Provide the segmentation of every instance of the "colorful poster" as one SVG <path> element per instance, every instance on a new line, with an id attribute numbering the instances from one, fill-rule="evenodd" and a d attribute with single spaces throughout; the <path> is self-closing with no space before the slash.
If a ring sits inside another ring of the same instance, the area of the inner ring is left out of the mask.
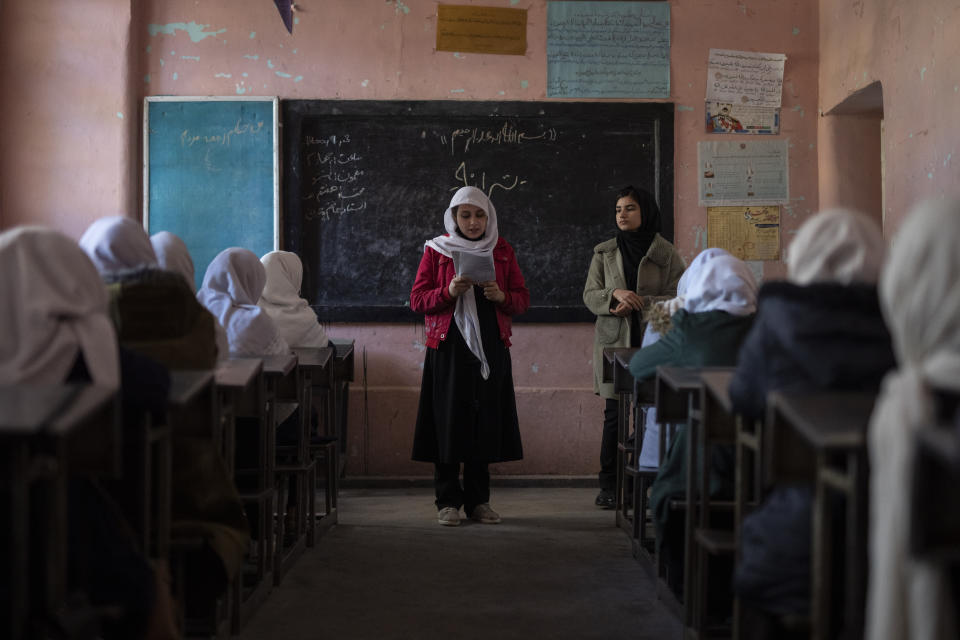
<path id="1" fill-rule="evenodd" d="M 759 260 L 775 261 L 780 259 L 780 206 L 761 206 L 745 207 L 707 207 L 707 224 L 708 246 L 722 248 L 739 258 L 746 261 Z"/>
<path id="2" fill-rule="evenodd" d="M 699 206 L 724 206 L 766 204 L 787 204 L 789 200 L 789 190 L 788 139 L 778 140 L 722 141 L 698 143 L 698 166 Z"/>
<path id="3" fill-rule="evenodd" d="M 496 54 L 525 55 L 526 51 L 527 11 L 523 9 L 450 5 L 440 4 L 438 10 L 436 50 Z"/>
<path id="4" fill-rule="evenodd" d="M 780 133 L 780 108 L 766 107 L 756 107 L 745 105 L 707 101 L 705 110 L 706 118 L 705 126 L 707 133 L 715 133 L 762 134 L 775 135 Z"/>
<path id="5" fill-rule="evenodd" d="M 610 2 L 552 1 L 547 4 L 547 96 L 565 98 L 668 98 L 670 94 L 670 6 L 668 2 Z"/>
<path id="6" fill-rule="evenodd" d="M 781 106 L 782 87 L 786 55 L 782 54 L 710 49 L 707 72 L 706 100 L 712 102 L 775 108 Z"/>

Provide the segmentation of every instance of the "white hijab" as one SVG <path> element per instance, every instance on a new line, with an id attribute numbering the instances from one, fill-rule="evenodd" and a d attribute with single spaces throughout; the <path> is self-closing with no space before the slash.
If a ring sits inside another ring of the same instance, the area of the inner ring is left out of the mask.
<path id="1" fill-rule="evenodd" d="M 115 389 L 119 387 L 119 358 L 115 332 L 108 314 L 108 294 L 95 267 L 73 240 L 54 230 L 37 227 L 20 227 L 0 234 L 0 327 L 0 384 L 58 384 L 63 383 L 81 352 L 94 384 Z"/>
<path id="2" fill-rule="evenodd" d="M 195 275 L 195 267 L 188 249 L 184 241 L 179 237 L 167 231 L 162 231 L 150 236 L 150 242 L 156 255 L 158 265 L 162 269 L 182 275 L 189 285 L 192 291 L 196 292 Z"/>
<path id="3" fill-rule="evenodd" d="M 960 392 L 960 287 L 956 279 L 960 269 L 960 252 L 956 247 L 960 234 L 960 200 L 922 203 L 906 218 L 882 270 L 879 287 L 883 313 L 889 327 L 899 368 L 887 374 L 871 419 L 867 442 L 870 459 L 870 572 L 867 599 L 866 640 L 900 639 L 927 640 L 956 637 L 955 612 L 946 573 L 935 563 L 910 557 L 908 547 L 913 441 L 916 431 L 934 422 L 931 387 Z"/>
<path id="4" fill-rule="evenodd" d="M 319 322 L 315 313 L 306 300 L 300 297 L 303 271 L 301 259 L 294 253 L 285 251 L 272 251 L 260 258 L 266 273 L 266 283 L 258 303 L 259 307 L 269 315 L 288 344 L 295 347 L 326 347 L 329 341 Z"/>
<path id="5" fill-rule="evenodd" d="M 257 256 L 247 249 L 237 248 L 228 248 L 217 255 L 207 268 L 201 288 L 197 294 L 198 300 L 211 312 L 226 331 L 231 356 L 263 356 L 289 353 L 289 347 L 270 318 L 256 303 L 262 293 L 266 280 L 265 270 Z"/>
<path id="6" fill-rule="evenodd" d="M 481 190 L 475 187 L 467 186 L 459 189 L 454 195 L 444 215 L 444 226 L 448 235 L 438 236 L 426 242 L 424 247 L 429 247 L 448 257 L 452 257 L 451 251 L 459 251 L 477 254 L 491 254 L 499 239 L 496 212 L 492 202 Z M 489 366 L 483 349 L 474 291 L 472 287 L 457 299 L 454 314 L 454 320 L 470 350 L 481 361 L 481 375 L 486 380 L 489 375 Z M 477 240 L 469 240 L 459 234 L 456 219 L 456 208 L 462 204 L 469 204 L 480 208 L 487 214 L 487 224 L 484 236 Z"/>
<path id="7" fill-rule="evenodd" d="M 79 245 L 89 257 L 101 275 L 105 275 L 129 269 L 157 266 L 157 258 L 149 237 L 141 225 L 130 218 L 122 216 L 113 216 L 96 220 L 84 233 L 79 241 Z"/>
<path id="8" fill-rule="evenodd" d="M 885 247 L 882 233 L 877 224 L 863 214 L 845 209 L 833 209 L 821 212 L 808 219 L 801 227 L 791 244 L 787 253 L 788 279 L 799 285 L 806 285 L 818 282 L 829 282 L 847 285 L 858 283 L 877 283 L 883 261 Z"/>
<path id="9" fill-rule="evenodd" d="M 723 249 L 713 248 L 703 251 L 691 262 L 678 283 L 678 295 L 683 301 L 683 308 L 690 313 L 699 313 L 718 310 L 739 316 L 750 315 L 756 311 L 757 286 L 753 273 L 744 262 Z"/>

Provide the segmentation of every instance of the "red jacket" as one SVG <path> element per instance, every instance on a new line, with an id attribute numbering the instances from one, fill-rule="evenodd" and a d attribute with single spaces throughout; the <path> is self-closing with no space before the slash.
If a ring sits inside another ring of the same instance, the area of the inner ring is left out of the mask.
<path id="1" fill-rule="evenodd" d="M 450 296 L 448 287 L 455 275 L 452 259 L 441 254 L 428 246 L 424 252 L 410 296 L 411 309 L 415 312 L 425 314 L 426 346 L 437 349 L 440 342 L 446 339 L 455 308 L 456 299 Z M 497 284 L 506 296 L 504 302 L 496 307 L 500 337 L 508 348 L 511 344 L 511 316 L 525 312 L 529 305 L 529 294 L 512 248 L 503 238 L 499 238 L 493 252 Z"/>

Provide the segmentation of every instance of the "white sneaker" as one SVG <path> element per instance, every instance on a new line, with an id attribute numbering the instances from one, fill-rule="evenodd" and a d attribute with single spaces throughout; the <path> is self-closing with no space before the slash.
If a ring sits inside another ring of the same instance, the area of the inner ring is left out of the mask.
<path id="1" fill-rule="evenodd" d="M 471 516 L 472 520 L 485 524 L 497 524 L 501 522 L 501 518 L 499 514 L 492 509 L 488 503 L 483 503 L 476 506 L 473 510 Z"/>
<path id="2" fill-rule="evenodd" d="M 438 512 L 438 523 L 444 526 L 460 526 L 460 516 L 459 509 L 451 507 L 445 507 Z"/>

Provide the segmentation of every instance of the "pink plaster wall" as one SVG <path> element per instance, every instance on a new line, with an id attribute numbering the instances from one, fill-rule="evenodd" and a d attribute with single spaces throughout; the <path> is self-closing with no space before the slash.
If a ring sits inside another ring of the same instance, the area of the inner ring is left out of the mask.
<path id="1" fill-rule="evenodd" d="M 820 0 L 820 111 L 825 113 L 861 88 L 879 80 L 883 87 L 885 185 L 885 232 L 888 236 L 899 227 L 911 206 L 921 199 L 956 194 L 960 176 L 960 164 L 954 156 L 960 149 L 960 128 L 956 124 L 960 100 L 960 5 L 954 0 L 859 0 L 844 2 Z M 843 189 L 844 170 L 837 165 L 838 156 L 820 155 L 821 192 L 826 197 Z"/>
<path id="2" fill-rule="evenodd" d="M 130 39 L 138 34 L 131 30 L 130 0 L 86 0 L 82 2 L 0 2 L 0 93 L 0 229 L 23 223 L 48 224 L 76 237 L 95 219 L 107 215 L 137 213 L 137 185 L 133 168 L 140 166 L 137 139 L 139 128 L 137 87 L 129 86 Z"/>
<path id="3" fill-rule="evenodd" d="M 459 3 L 528 9 L 528 53 L 522 57 L 435 52 L 436 1 L 303 0 L 293 35 L 287 34 L 270 0 L 234 0 L 229 3 L 199 3 L 194 0 L 98 0 L 93 2 L 28 5 L 5 3 L 1 68 L 27 98 L 21 106 L 4 97 L 5 121 L 20 146 L 36 146 L 26 129 L 40 113 L 45 130 L 34 166 L 1 178 L 0 209 L 21 210 L 17 217 L 0 217 L 0 225 L 23 221 L 48 222 L 77 234 L 94 218 L 130 205 L 138 192 L 139 138 L 133 118 L 144 95 L 276 95 L 288 98 L 506 100 L 545 100 L 546 0 L 464 0 Z M 711 47 L 787 53 L 781 137 L 790 139 L 791 201 L 783 213 L 784 245 L 801 221 L 817 208 L 818 11 L 810 0 L 672 0 L 671 101 L 675 103 L 676 244 L 688 261 L 706 245 L 706 211 L 696 204 L 696 144 L 704 139 L 704 98 L 707 52 Z M 602 401 L 591 393 L 592 325 L 517 325 L 512 353 L 526 457 L 524 461 L 498 466 L 497 473 L 592 475 L 597 469 Z M 407 461 L 422 361 L 422 329 L 415 325 L 368 325 L 330 326 L 332 336 L 356 338 L 358 369 L 351 399 L 349 472 L 383 475 L 428 474 L 428 467 Z M 68 136 L 73 157 L 51 143 L 56 131 Z M 781 263 L 764 263 L 767 278 L 785 273 Z M 133 23 L 128 33 L 120 17 L 100 15 L 116 8 Z M 13 169 L 19 158 L 5 152 L 0 156 L 4 169 Z M 360 366 L 363 351 L 367 354 L 366 385 Z M 30 64 L 44 68 L 42 74 L 23 72 Z"/>

